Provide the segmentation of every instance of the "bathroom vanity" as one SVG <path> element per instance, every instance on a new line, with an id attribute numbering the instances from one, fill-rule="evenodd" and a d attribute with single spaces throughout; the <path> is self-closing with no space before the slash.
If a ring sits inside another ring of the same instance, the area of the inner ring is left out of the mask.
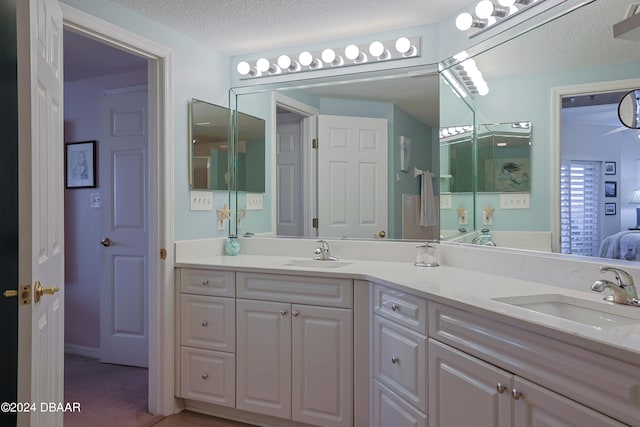
<path id="1" fill-rule="evenodd" d="M 410 255 L 416 245 L 386 242 L 376 245 L 385 253 L 395 252 L 393 258 L 382 260 L 373 248 L 362 254 L 362 242 L 331 242 L 333 253 L 342 259 L 335 263 L 299 257 L 300 253 L 313 253 L 313 240 L 259 239 L 243 241 L 243 254 L 237 257 L 219 256 L 221 242 L 212 238 L 207 252 L 200 241 L 176 243 L 176 311 L 176 395 L 187 409 L 262 425 L 383 426 L 501 426 L 552 425 L 609 426 L 640 425 L 640 308 L 619 306 L 602 301 L 602 294 L 587 292 L 591 283 L 584 283 L 584 291 L 514 277 L 509 271 L 499 276 L 456 264 L 462 252 L 476 249 L 440 244 L 442 267 L 416 268 Z M 582 268 L 598 277 L 597 265 L 585 262 Z M 262 255 L 261 248 L 269 247 L 280 256 Z M 535 261 L 547 263 L 551 272 L 555 268 L 551 260 Z"/>

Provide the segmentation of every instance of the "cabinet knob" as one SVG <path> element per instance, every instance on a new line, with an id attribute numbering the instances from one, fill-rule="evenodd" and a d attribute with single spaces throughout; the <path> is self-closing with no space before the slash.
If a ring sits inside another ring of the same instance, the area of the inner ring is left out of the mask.
<path id="1" fill-rule="evenodd" d="M 202 278 L 201 283 L 203 286 L 207 286 L 209 284 L 209 280 L 207 279 L 203 279 Z"/>
<path id="2" fill-rule="evenodd" d="M 292 311 L 292 316 L 296 317 L 297 316 L 299 315 L 299 311 L 295 310 Z"/>
<path id="3" fill-rule="evenodd" d="M 203 320 L 201 323 L 202 326 L 205 327 L 208 325 L 208 321 L 207 320 Z"/>
<path id="4" fill-rule="evenodd" d="M 398 311 L 400 308 L 400 306 L 398 304 L 394 303 L 391 306 L 392 310 L 394 311 Z"/>
<path id="5" fill-rule="evenodd" d="M 202 376 L 202 379 L 206 380 L 208 377 L 208 373 L 202 373 L 201 378 Z"/>
<path id="6" fill-rule="evenodd" d="M 399 364 L 399 357 L 395 356 L 394 355 L 391 359 L 392 363 L 395 364 Z"/>
<path id="7" fill-rule="evenodd" d="M 287 309 L 281 309 L 280 313 L 283 317 L 284 316 L 288 313 Z"/>
<path id="8" fill-rule="evenodd" d="M 516 389 L 514 387 L 511 392 L 512 398 L 515 400 L 519 400 L 522 395 L 522 393 Z"/>
<path id="9" fill-rule="evenodd" d="M 502 393 L 506 390 L 506 386 L 504 385 L 500 382 L 498 382 L 496 388 L 498 392 L 498 393 Z"/>

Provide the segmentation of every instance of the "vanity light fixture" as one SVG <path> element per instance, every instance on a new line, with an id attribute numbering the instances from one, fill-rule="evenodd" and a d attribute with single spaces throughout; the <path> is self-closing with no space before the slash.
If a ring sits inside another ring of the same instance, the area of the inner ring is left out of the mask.
<path id="1" fill-rule="evenodd" d="M 253 62 L 249 61 L 241 61 L 236 64 L 236 69 L 241 79 L 270 76 L 278 74 L 288 74 L 321 69 L 325 67 L 337 68 L 338 67 L 359 65 L 368 63 L 372 60 L 380 62 L 403 59 L 415 58 L 420 56 L 420 37 L 400 37 L 394 40 L 381 41 L 377 40 L 370 43 L 356 44 L 350 44 L 342 48 L 328 48 L 317 51 L 303 51 L 295 55 L 283 54 L 274 58 L 262 57 Z"/>
<path id="2" fill-rule="evenodd" d="M 493 26 L 529 8 L 533 5 L 542 3 L 546 0 L 480 0 L 476 5 L 473 12 L 463 12 L 458 15 L 455 21 L 456 28 L 461 31 L 466 31 L 468 37 L 472 37 Z"/>

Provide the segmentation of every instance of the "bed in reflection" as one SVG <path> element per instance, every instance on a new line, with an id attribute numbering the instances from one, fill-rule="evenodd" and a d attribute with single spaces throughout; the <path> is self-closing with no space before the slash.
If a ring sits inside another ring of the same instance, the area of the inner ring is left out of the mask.
<path id="1" fill-rule="evenodd" d="M 622 231 L 607 237 L 602 241 L 599 250 L 599 256 L 604 258 L 617 259 L 624 259 L 632 261 L 638 260 L 638 249 L 640 246 L 640 231 L 634 230 L 630 230 L 628 231 Z"/>

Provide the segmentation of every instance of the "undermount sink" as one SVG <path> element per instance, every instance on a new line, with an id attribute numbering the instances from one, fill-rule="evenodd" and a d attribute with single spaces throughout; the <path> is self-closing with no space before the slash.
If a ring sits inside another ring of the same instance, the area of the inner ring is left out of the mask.
<path id="1" fill-rule="evenodd" d="M 533 311 L 602 329 L 634 324 L 640 324 L 640 308 L 635 308 L 609 303 L 594 301 L 556 294 L 537 295 L 495 298 L 493 300 Z"/>
<path id="2" fill-rule="evenodd" d="M 318 260 L 293 259 L 288 261 L 285 265 L 290 266 L 300 267 L 321 268 L 339 268 L 351 264 L 351 262 L 340 261 Z"/>

